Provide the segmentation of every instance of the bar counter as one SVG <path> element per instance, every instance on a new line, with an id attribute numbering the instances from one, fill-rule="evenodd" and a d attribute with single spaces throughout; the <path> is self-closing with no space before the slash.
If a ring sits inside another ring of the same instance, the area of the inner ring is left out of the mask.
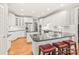
<path id="1" fill-rule="evenodd" d="M 51 44 L 56 42 L 60 42 L 64 40 L 68 40 L 73 38 L 74 37 L 76 36 L 72 33 L 60 33 L 56 35 L 57 34 L 51 34 L 47 33 L 46 34 L 42 34 L 42 35 L 39 34 L 35 34 L 31 35 L 32 41 L 32 47 L 33 53 L 34 55 L 38 55 L 39 53 L 39 45 L 48 44 L 48 43 Z"/>

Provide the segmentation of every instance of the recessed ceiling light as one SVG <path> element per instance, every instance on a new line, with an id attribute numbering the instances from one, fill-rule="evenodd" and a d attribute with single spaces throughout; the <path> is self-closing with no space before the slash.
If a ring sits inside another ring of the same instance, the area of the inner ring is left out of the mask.
<path id="1" fill-rule="evenodd" d="M 36 16 L 39 17 L 41 16 Z"/>
<path id="2" fill-rule="evenodd" d="M 63 5 L 65 4 L 60 4 L 61 7 L 65 6 Z"/>
<path id="3" fill-rule="evenodd" d="M 21 9 L 21 11 L 24 11 L 24 9 Z"/>
<path id="4" fill-rule="evenodd" d="M 43 15 L 44 15 L 44 12 L 40 13 Z"/>
<path id="5" fill-rule="evenodd" d="M 22 12 L 21 15 L 24 15 Z"/>
<path id="6" fill-rule="evenodd" d="M 35 13 L 35 11 L 32 11 L 32 13 Z"/>
<path id="7" fill-rule="evenodd" d="M 64 12 L 64 14 L 68 12 L 66 11 L 62 11 L 63 14 Z"/>
<path id="8" fill-rule="evenodd" d="M 50 11 L 50 8 L 47 8 L 47 11 Z"/>

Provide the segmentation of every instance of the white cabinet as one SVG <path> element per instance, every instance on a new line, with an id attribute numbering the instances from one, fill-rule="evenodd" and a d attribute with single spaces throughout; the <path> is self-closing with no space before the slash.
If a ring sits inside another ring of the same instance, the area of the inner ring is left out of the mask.
<path id="1" fill-rule="evenodd" d="M 25 30 L 27 26 L 28 30 L 29 31 L 34 31 L 33 24 L 33 19 L 32 18 L 22 17 L 16 17 L 16 26 L 25 28 Z"/>
<path id="2" fill-rule="evenodd" d="M 55 14 L 43 19 L 40 19 L 40 23 L 42 26 L 42 28 L 46 27 L 48 26 L 46 25 L 51 25 L 47 27 L 50 29 L 53 30 L 53 26 L 65 26 L 74 25 L 74 8 L 66 10 L 65 10 Z"/>
<path id="3" fill-rule="evenodd" d="M 9 26 L 15 26 L 16 24 L 16 18 L 15 20 L 16 16 L 14 14 L 10 13 L 9 14 Z"/>
<path id="4" fill-rule="evenodd" d="M 24 27 L 24 18 L 22 17 L 16 17 L 16 26 L 23 27 Z"/>
<path id="5" fill-rule="evenodd" d="M 26 28 L 27 32 L 30 31 L 28 32 L 33 31 L 34 31 L 34 24 L 32 23 L 34 23 L 32 18 L 28 18 L 24 17 L 24 27 Z"/>

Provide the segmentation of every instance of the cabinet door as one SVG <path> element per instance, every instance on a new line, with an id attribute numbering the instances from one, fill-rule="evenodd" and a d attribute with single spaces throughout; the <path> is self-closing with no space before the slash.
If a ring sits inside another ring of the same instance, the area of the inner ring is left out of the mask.
<path id="1" fill-rule="evenodd" d="M 24 18 L 22 17 L 16 17 L 16 26 L 24 27 Z"/>

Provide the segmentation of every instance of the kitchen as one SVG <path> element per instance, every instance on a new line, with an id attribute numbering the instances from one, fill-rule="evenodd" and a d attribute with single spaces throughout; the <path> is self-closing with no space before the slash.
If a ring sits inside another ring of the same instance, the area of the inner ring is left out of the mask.
<path id="1" fill-rule="evenodd" d="M 3 44 L 2 49 L 0 51 L 2 51 L 1 54 L 8 54 L 7 50 L 9 50 L 10 47 L 11 47 L 12 43 L 11 43 L 12 41 L 16 41 L 17 38 L 19 38 L 19 37 L 25 37 L 25 39 L 28 42 L 28 45 L 30 43 L 32 44 L 32 54 L 37 55 L 39 54 L 39 47 L 40 45 L 51 44 L 52 45 L 54 43 L 63 41 L 71 39 L 74 41 L 78 44 L 78 36 L 77 36 L 78 34 L 77 34 L 78 29 L 77 28 L 78 28 L 78 23 L 77 23 L 78 21 L 77 17 L 79 16 L 77 15 L 78 13 L 77 13 L 77 9 L 78 9 L 79 4 L 53 4 L 51 3 L 51 4 L 49 4 L 47 3 L 47 4 L 43 4 L 42 2 L 41 4 L 31 4 L 31 3 L 27 4 L 26 3 L 23 4 L 22 2 L 21 4 L 17 4 L 17 3 L 11 3 L 9 4 L 9 3 L 8 4 L 0 4 L 1 9 L 4 9 L 3 12 L 5 12 L 4 16 L 3 15 L 1 17 L 3 16 L 3 17 L 5 17 L 4 21 L 1 22 L 4 22 L 5 21 L 5 25 L 4 25 L 4 23 L 2 23 L 3 24 L 3 26 L 5 26 L 5 27 L 2 27 L 2 29 L 0 30 L 1 32 L 0 33 L 2 33 L 3 35 L 2 37 L 4 37 L 4 38 L 1 38 L 4 39 L 5 38 L 7 41 L 6 41 L 5 40 L 3 41 L 2 39 L 1 42 L 4 42 L 5 41 L 5 42 L 8 42 L 4 45 L 4 43 L 0 43 Z M 7 18 L 6 22 L 5 20 Z M 6 30 L 3 30 L 3 29 L 6 29 Z M 5 45 L 6 45 L 6 48 L 5 48 Z M 57 52 L 56 54 L 60 52 Z M 6 10 L 4 8 L 6 8 Z M 76 19 L 75 21 L 74 19 Z M 3 32 L 1 30 L 3 30 Z M 6 14 L 6 16 L 5 15 Z M 77 45 L 77 46 L 79 46 Z M 22 46 L 21 47 L 22 48 Z M 6 50 L 6 49 L 8 49 Z M 56 49 L 56 50 L 58 50 Z M 3 19 L 3 18 L 2 18 Z M 4 33 L 4 34 L 3 34 Z M 3 49 L 4 48 L 4 49 Z"/>

